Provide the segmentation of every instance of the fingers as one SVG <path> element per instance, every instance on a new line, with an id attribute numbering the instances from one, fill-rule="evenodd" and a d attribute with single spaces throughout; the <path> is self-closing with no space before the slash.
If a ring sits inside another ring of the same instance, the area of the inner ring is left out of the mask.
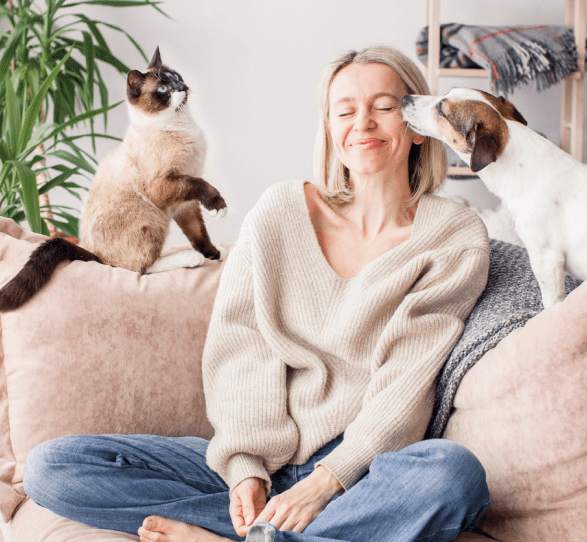
<path id="1" fill-rule="evenodd" d="M 264 481 L 258 478 L 249 478 L 242 482 L 233 489 L 230 499 L 229 513 L 235 530 L 239 536 L 245 536 L 249 528 L 254 522 L 265 507 L 266 500 L 265 491 L 265 485 Z"/>
<path id="2" fill-rule="evenodd" d="M 264 522 L 269 523 L 282 531 L 287 531 L 302 532 L 317 516 L 321 508 L 313 506 L 306 502 L 292 502 L 283 494 L 270 500 L 266 507 L 258 516 L 256 522 Z"/>
<path id="3" fill-rule="evenodd" d="M 318 467 L 310 476 L 294 484 L 290 489 L 271 499 L 263 511 L 259 515 L 256 521 L 270 523 L 275 527 L 283 531 L 289 531 L 302 532 L 318 515 L 342 487 L 336 478 L 326 468 Z"/>

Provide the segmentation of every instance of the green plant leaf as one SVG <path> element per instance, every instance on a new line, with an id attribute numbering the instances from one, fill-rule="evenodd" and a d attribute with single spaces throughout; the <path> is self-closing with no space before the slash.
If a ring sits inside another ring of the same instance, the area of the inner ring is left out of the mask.
<path id="1" fill-rule="evenodd" d="M 74 125 L 79 123 L 87 119 L 104 113 L 111 110 L 120 105 L 123 101 L 118 102 L 109 106 L 97 109 L 80 114 L 72 118 L 56 127 L 45 139 L 46 140 L 53 138 L 57 136 L 67 128 Z"/>
<path id="2" fill-rule="evenodd" d="M 48 182 L 37 188 L 40 195 L 47 192 L 52 189 L 61 186 L 68 179 L 73 175 L 77 173 L 77 169 L 73 168 L 66 168 L 69 170 L 55 177 Z"/>
<path id="3" fill-rule="evenodd" d="M 5 46 L 4 52 L 0 60 L 0 83 L 2 83 L 10 73 L 10 69 L 11 61 L 14 57 L 15 50 L 18 47 L 21 36 L 26 30 L 26 28 L 21 26 L 21 27 L 15 29 L 12 35 Z"/>
<path id="4" fill-rule="evenodd" d="M 42 124 L 37 126 L 34 131 L 30 139 L 27 143 L 27 146 L 17 157 L 18 160 L 23 160 L 36 149 L 40 145 L 49 138 L 44 137 L 49 129 L 50 130 L 54 125 L 54 124 L 50 122 L 46 122 Z"/>
<path id="5" fill-rule="evenodd" d="M 86 171 L 92 174 L 95 174 L 95 170 L 86 160 L 67 151 L 61 150 L 56 150 L 51 152 L 48 156 L 59 158 L 68 162 L 76 166 L 81 169 Z"/>
<path id="6" fill-rule="evenodd" d="M 91 20 L 82 14 L 78 14 L 78 17 L 85 23 L 96 40 L 100 48 L 110 51 L 109 47 L 98 27 L 97 22 Z"/>
<path id="7" fill-rule="evenodd" d="M 2 139 L 0 139 L 0 164 L 3 164 L 5 161 L 10 159 L 9 152 L 8 148 L 5 141 Z"/>
<path id="8" fill-rule="evenodd" d="M 21 162 L 11 161 L 20 180 L 20 191 L 27 220 L 33 232 L 40 233 L 45 233 L 47 228 L 40 214 L 39 195 L 37 187 L 36 176 L 34 172 L 27 166 Z"/>
<path id="9" fill-rule="evenodd" d="M 13 87 L 13 76 L 5 81 L 5 88 L 6 110 L 8 124 L 4 137 L 8 148 L 9 154 L 13 156 L 17 153 L 21 122 L 21 105 L 19 102 Z"/>
<path id="10" fill-rule="evenodd" d="M 90 33 L 83 31 L 84 43 L 84 50 L 86 61 L 86 75 L 87 83 L 85 87 L 85 92 L 86 110 L 92 110 L 94 105 L 95 59 L 95 52 L 93 40 Z M 90 131 L 93 136 L 94 129 L 93 116 L 88 118 L 90 125 Z M 92 148 L 95 154 L 96 150 L 96 141 L 94 137 L 92 137 Z"/>
<path id="11" fill-rule="evenodd" d="M 59 230 L 65 233 L 74 238 L 79 238 L 79 219 L 71 215 L 67 215 L 67 221 L 59 221 L 55 219 L 48 219 L 52 224 L 56 226 Z M 52 209 L 53 214 L 57 214 L 63 216 L 63 214 L 56 212 L 55 208 Z"/>
<path id="12" fill-rule="evenodd" d="M 81 5 L 100 5 L 112 7 L 137 7 L 150 5 L 166 17 L 170 17 L 162 10 L 157 5 L 162 3 L 161 1 L 141 0 L 84 0 L 81 1 L 64 4 L 63 7 L 71 7 Z"/>
<path id="13" fill-rule="evenodd" d="M 59 63 L 50 73 L 37 92 L 33 97 L 27 109 L 21 131 L 18 146 L 19 151 L 23 150 L 26 144 L 29 140 L 34 126 L 37 121 L 44 101 L 50 86 L 65 63 L 72 53 L 73 49 L 70 49 L 63 59 Z"/>

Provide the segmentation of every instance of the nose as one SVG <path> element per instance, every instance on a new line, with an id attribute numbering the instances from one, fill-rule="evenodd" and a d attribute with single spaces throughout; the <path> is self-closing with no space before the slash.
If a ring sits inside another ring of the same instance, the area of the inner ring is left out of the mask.
<path id="1" fill-rule="evenodd" d="M 354 127 L 355 130 L 367 130 L 371 129 L 375 127 L 376 123 L 371 114 L 370 110 L 359 111 L 356 119 Z"/>

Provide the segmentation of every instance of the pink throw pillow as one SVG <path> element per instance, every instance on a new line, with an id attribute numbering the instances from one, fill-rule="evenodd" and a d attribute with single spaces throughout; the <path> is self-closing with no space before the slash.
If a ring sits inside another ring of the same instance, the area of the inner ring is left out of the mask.
<path id="1" fill-rule="evenodd" d="M 487 471 L 492 503 L 479 526 L 485 533 L 503 542 L 585 542 L 587 533 L 587 284 L 583 284 L 569 294 L 565 301 L 531 318 L 525 326 L 512 332 L 470 369 L 461 382 L 454 401 L 454 410 L 443 437 L 463 444 L 477 455 Z"/>
<path id="2" fill-rule="evenodd" d="M 206 417 L 201 372 L 201 356 L 223 263 L 206 261 L 201 268 L 177 270 L 148 276 L 95 263 L 77 262 L 63 264 L 45 289 L 18 310 L 0 315 L 2 355 L 0 359 L 0 510 L 5 521 L 10 519 L 16 507 L 25 497 L 22 487 L 22 468 L 29 450 L 41 441 L 72 434 L 145 433 L 175 436 L 195 435 L 210 439 L 213 431 Z M 10 220 L 0 218 L 0 287 L 14 276 L 43 237 L 25 232 Z"/>

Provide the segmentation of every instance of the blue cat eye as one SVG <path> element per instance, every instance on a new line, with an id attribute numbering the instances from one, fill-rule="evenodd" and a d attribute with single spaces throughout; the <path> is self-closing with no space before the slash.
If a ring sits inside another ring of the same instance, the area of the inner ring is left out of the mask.
<path id="1" fill-rule="evenodd" d="M 158 91 L 161 92 L 166 92 L 167 90 L 167 86 L 163 85 L 159 87 Z"/>

